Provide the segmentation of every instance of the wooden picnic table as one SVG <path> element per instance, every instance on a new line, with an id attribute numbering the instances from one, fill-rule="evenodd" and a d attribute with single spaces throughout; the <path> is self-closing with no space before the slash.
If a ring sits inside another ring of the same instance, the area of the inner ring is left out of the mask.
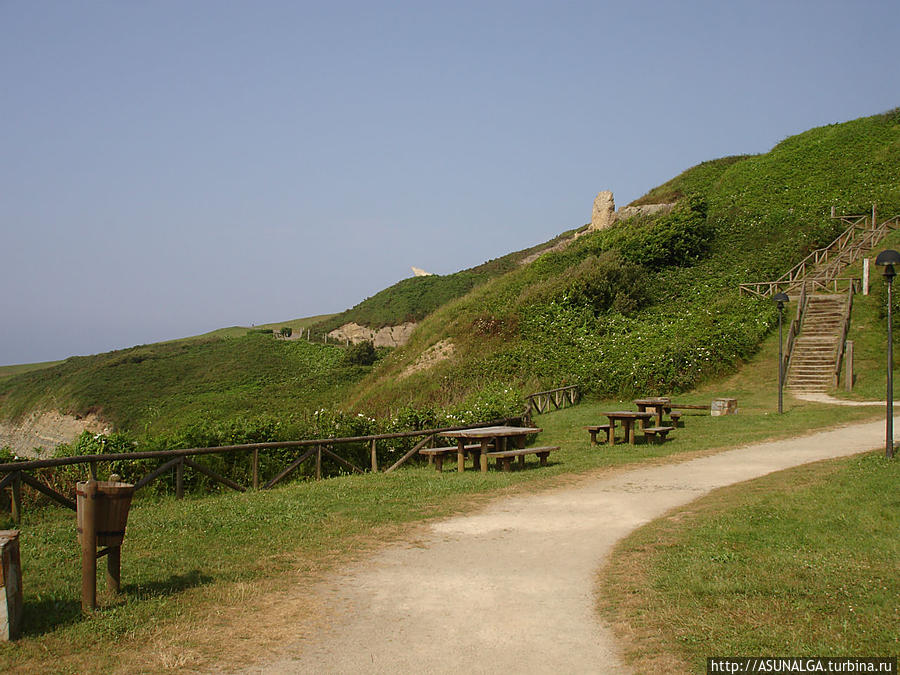
<path id="1" fill-rule="evenodd" d="M 479 450 L 473 451 L 475 465 L 480 464 L 481 472 L 486 472 L 488 467 L 488 447 L 493 440 L 496 450 L 505 450 L 508 439 L 515 439 L 518 448 L 524 448 L 526 436 L 541 432 L 542 428 L 503 426 L 493 426 L 439 433 L 441 437 L 455 438 L 457 442 L 457 455 L 458 471 L 463 473 L 465 462 L 465 446 L 467 440 L 478 440 L 481 446 Z"/>
<path id="2" fill-rule="evenodd" d="M 610 426 L 609 441 L 609 445 L 615 445 L 615 430 L 616 420 L 622 423 L 625 434 L 625 440 L 632 444 L 635 444 L 635 426 L 638 421 L 646 421 L 652 419 L 654 415 L 653 413 L 644 411 L 639 412 L 633 411 L 614 411 L 600 413 L 609 419 Z"/>
<path id="3" fill-rule="evenodd" d="M 645 412 L 650 409 L 656 415 L 657 421 L 657 426 L 663 426 L 663 415 L 671 410 L 671 400 L 667 397 L 654 397 L 634 400 L 634 403 L 640 412 Z"/>

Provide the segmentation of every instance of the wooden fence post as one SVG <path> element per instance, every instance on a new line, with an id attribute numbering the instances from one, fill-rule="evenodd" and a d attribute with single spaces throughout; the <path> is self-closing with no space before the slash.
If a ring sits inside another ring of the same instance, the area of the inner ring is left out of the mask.
<path id="1" fill-rule="evenodd" d="M 22 514 L 22 502 L 21 485 L 22 483 L 21 472 L 16 472 L 11 485 L 11 515 L 13 522 L 17 524 L 20 522 Z"/>
<path id="2" fill-rule="evenodd" d="M 371 472 L 378 472 L 378 466 L 376 450 L 376 441 L 373 439 L 371 442 Z"/>
<path id="3" fill-rule="evenodd" d="M 846 391 L 851 391 L 853 386 L 854 372 L 854 364 L 853 341 L 849 340 L 845 344 L 844 369 L 845 387 Z"/>
<path id="4" fill-rule="evenodd" d="M 89 612 L 96 609 L 96 507 L 97 484 L 94 480 L 90 479 L 84 485 L 84 498 L 81 504 L 81 520 L 82 528 L 81 547 L 82 569 L 82 612 Z"/>
<path id="5" fill-rule="evenodd" d="M 321 480 L 322 474 L 322 449 L 321 445 L 317 445 L 316 460 L 316 480 Z"/>
<path id="6" fill-rule="evenodd" d="M 176 465 L 176 499 L 182 499 L 184 495 L 184 458 L 182 455 Z"/>
<path id="7" fill-rule="evenodd" d="M 107 585 L 110 591 L 115 594 L 119 594 L 120 590 L 121 550 L 121 546 L 112 546 L 107 549 L 106 557 L 107 555 Z"/>
<path id="8" fill-rule="evenodd" d="M 258 448 L 254 448 L 252 454 L 252 484 L 253 490 L 258 490 L 259 486 L 258 470 L 259 462 L 259 452 Z"/>

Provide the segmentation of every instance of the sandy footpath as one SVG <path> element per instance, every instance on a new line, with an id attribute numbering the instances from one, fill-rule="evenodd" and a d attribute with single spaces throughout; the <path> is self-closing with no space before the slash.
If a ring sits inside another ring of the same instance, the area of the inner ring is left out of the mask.
<path id="1" fill-rule="evenodd" d="M 714 489 L 805 463 L 883 448 L 885 424 L 881 421 L 854 425 L 801 438 L 744 447 L 701 458 L 624 471 L 539 494 L 511 497 L 494 502 L 477 513 L 431 523 L 418 540 L 393 545 L 327 579 L 310 591 L 329 609 L 328 627 L 309 639 L 298 641 L 263 663 L 249 664 L 243 673 L 628 673 L 620 661 L 615 640 L 595 613 L 595 576 L 616 542 L 639 526 Z"/>

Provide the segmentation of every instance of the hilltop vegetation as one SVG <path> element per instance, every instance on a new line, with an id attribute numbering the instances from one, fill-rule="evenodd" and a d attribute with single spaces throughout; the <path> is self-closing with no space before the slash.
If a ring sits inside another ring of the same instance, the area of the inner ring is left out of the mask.
<path id="1" fill-rule="evenodd" d="M 432 275 L 405 279 L 381 291 L 350 309 L 315 323 L 312 327 L 313 334 L 320 335 L 351 322 L 377 329 L 382 327 L 420 321 L 440 307 L 453 300 L 462 296 L 487 281 L 512 271 L 527 257 L 537 252 L 548 248 L 571 236 L 572 232 L 566 232 L 547 243 L 509 254 L 475 267 L 448 275 Z"/>
<path id="2" fill-rule="evenodd" d="M 423 405 L 451 401 L 494 379 L 526 388 L 544 388 L 577 382 L 597 396 L 678 392 L 733 369 L 752 354 L 775 321 L 774 303 L 739 296 L 739 282 L 775 279 L 812 249 L 829 243 L 844 226 L 828 217 L 833 204 L 840 213 L 866 213 L 876 201 L 882 214 L 900 213 L 900 186 L 895 177 L 900 164 L 900 111 L 890 113 L 815 129 L 785 140 L 764 155 L 727 158 L 701 164 L 646 195 L 639 203 L 665 202 L 679 197 L 679 206 L 670 215 L 622 222 L 607 230 L 585 234 L 564 250 L 548 253 L 533 264 L 510 271 L 437 310 L 423 322 L 408 346 L 398 350 L 359 386 L 356 404 L 372 410 L 409 399 Z M 429 346 L 449 338 L 456 346 L 456 356 L 431 370 L 404 378 L 403 374 Z"/>
<path id="3" fill-rule="evenodd" d="M 545 244 L 450 275 L 408 279 L 378 293 L 343 313 L 317 322 L 311 329 L 318 335 L 351 320 L 375 328 L 415 320 L 421 322 L 409 343 L 367 366 L 352 364 L 340 347 L 276 341 L 264 336 L 214 337 L 70 359 L 56 366 L 0 379 L 0 416 L 9 419 L 41 407 L 79 414 L 96 410 L 120 429 L 166 431 L 199 419 L 223 421 L 298 414 L 326 405 L 374 416 L 403 408 L 414 419 L 437 419 L 436 408 L 452 407 L 464 414 L 468 402 L 497 412 L 528 391 L 578 382 L 588 394 L 612 396 L 680 392 L 735 369 L 753 354 L 776 320 L 774 303 L 739 296 L 737 283 L 775 279 L 815 247 L 829 243 L 843 227 L 828 216 L 832 205 L 841 213 L 866 213 L 874 202 L 885 217 L 900 213 L 900 110 L 819 128 L 788 138 L 763 155 L 730 157 L 702 163 L 647 193 L 637 204 L 679 201 L 671 214 L 626 220 L 603 232 L 570 231 Z M 411 373 L 429 349 L 440 343 L 454 345 L 451 358 Z M 529 264 L 521 264 L 539 251 L 548 251 Z"/>
<path id="4" fill-rule="evenodd" d="M 361 377 L 367 369 L 348 363 L 344 358 L 344 350 L 336 346 L 294 341 L 276 340 L 269 335 L 250 334 L 234 338 L 218 338 L 147 345 L 86 357 L 73 357 L 55 366 L 0 380 L 0 394 L 3 398 L 5 416 L 14 419 L 32 409 L 55 408 L 78 416 L 96 412 L 119 429 L 159 431 L 188 426 L 199 420 L 210 421 L 277 415 L 288 417 L 303 410 L 332 404 L 340 399 L 347 386 Z"/>

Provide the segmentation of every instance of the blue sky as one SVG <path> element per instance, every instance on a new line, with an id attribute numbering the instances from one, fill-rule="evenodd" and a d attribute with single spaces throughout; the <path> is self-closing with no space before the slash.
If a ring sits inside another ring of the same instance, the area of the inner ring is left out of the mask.
<path id="1" fill-rule="evenodd" d="M 621 206 L 697 162 L 728 155 L 765 152 L 781 139 L 809 128 L 882 112 L 900 105 L 900 70 L 891 51 L 900 25 L 900 2 L 885 1 L 583 2 L 326 2 L 276 1 L 33 2 L 0 0 L 0 230 L 2 234 L 0 364 L 50 360 L 190 335 L 230 325 L 264 323 L 342 310 L 411 274 L 411 265 L 444 275 L 540 242 L 589 221 L 593 197 L 608 188 Z"/>

